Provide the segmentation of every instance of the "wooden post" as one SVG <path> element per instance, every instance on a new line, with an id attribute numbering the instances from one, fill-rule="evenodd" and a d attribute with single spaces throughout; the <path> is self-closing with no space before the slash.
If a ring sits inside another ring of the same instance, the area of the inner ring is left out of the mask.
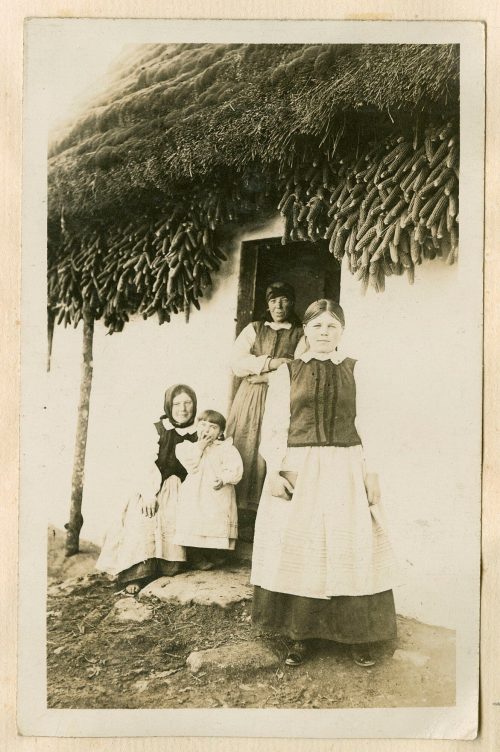
<path id="1" fill-rule="evenodd" d="M 92 357 L 94 322 L 93 316 L 84 313 L 83 324 L 83 345 L 80 392 L 72 481 L 69 522 L 65 526 L 67 531 L 65 548 L 67 558 L 79 552 L 79 536 L 83 521 L 81 510 L 82 503 L 84 472 L 88 425 L 90 397 L 91 392 L 93 365 Z"/>
<path id="2" fill-rule="evenodd" d="M 51 359 L 53 340 L 54 329 L 55 319 L 55 314 L 52 309 L 48 308 L 47 311 L 47 329 L 48 341 L 47 364 L 47 372 L 50 372 L 51 363 Z"/>

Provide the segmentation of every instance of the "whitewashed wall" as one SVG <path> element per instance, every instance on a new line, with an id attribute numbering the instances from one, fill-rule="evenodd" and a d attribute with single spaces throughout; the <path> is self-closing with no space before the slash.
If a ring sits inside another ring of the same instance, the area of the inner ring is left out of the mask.
<path id="1" fill-rule="evenodd" d="M 461 543 L 467 532 L 464 522 L 478 513 L 471 501 L 477 492 L 477 416 L 480 409 L 478 383 L 470 385 L 480 359 L 480 335 L 470 326 L 467 303 L 469 290 L 465 264 L 449 267 L 440 262 L 430 262 L 419 268 L 413 288 L 404 278 L 389 278 L 385 293 L 361 295 L 359 283 L 343 269 L 341 300 L 348 321 L 343 343 L 350 354 L 363 359 L 373 371 L 373 402 L 379 428 L 378 459 L 386 508 L 400 565 L 400 581 L 395 590 L 398 612 L 432 623 L 453 627 L 460 604 Z M 210 406 L 226 412 L 231 383 L 227 363 L 235 329 L 240 239 L 236 237 L 226 278 L 218 280 L 210 300 L 204 302 L 201 312 L 194 311 L 188 326 L 181 315 L 160 328 L 154 319 L 145 322 L 141 319 L 128 324 L 123 333 L 107 337 L 101 324 L 96 327 L 94 350 L 94 372 L 83 504 L 84 523 L 82 537 L 101 543 L 104 530 L 148 463 L 154 421 L 161 414 L 164 388 L 177 381 L 187 382 L 197 391 L 200 409 Z M 55 330 L 52 371 L 47 376 L 47 420 L 50 448 L 47 452 L 47 473 L 51 495 L 49 502 L 49 521 L 61 527 L 67 519 L 78 396 L 81 331 Z M 244 235 L 245 239 L 280 235 L 280 224 L 276 221 Z"/>
<path id="2" fill-rule="evenodd" d="M 417 268 L 415 284 L 410 287 L 405 277 L 392 277 L 387 280 L 385 293 L 377 294 L 370 290 L 362 297 L 357 281 L 343 268 L 341 301 L 346 314 L 345 347 L 373 370 L 372 397 L 377 417 L 378 435 L 377 459 L 382 483 L 382 494 L 400 566 L 400 584 L 395 589 L 398 612 L 436 624 L 453 627 L 459 620 L 458 610 L 467 606 L 462 575 L 471 564 L 470 551 L 471 536 L 478 530 L 479 508 L 481 435 L 481 339 L 477 281 L 477 269 L 472 276 L 464 253 L 459 264 L 451 267 L 438 260 L 428 262 Z"/>
<path id="3" fill-rule="evenodd" d="M 199 410 L 210 407 L 227 414 L 232 381 L 228 365 L 230 348 L 235 337 L 240 241 L 238 235 L 229 250 L 226 277 L 216 276 L 209 300 L 203 298 L 201 312 L 193 309 L 187 325 L 183 314 L 173 317 L 170 323 L 159 326 L 155 317 L 145 321 L 141 318 L 129 322 L 122 333 L 107 336 L 104 326 L 97 322 L 94 336 L 94 367 L 86 461 L 83 506 L 84 524 L 81 537 L 100 543 L 113 514 L 141 478 L 142 468 L 150 466 L 157 436 L 153 424 L 163 412 L 163 395 L 167 387 L 176 382 L 188 383 L 197 393 Z M 50 490 L 49 521 L 61 527 L 67 520 L 79 391 L 82 330 L 55 328 L 51 371 L 46 377 L 47 442 L 51 449 L 46 452 L 47 486 Z M 246 231 L 245 238 L 267 237 L 281 233 L 279 223 L 272 223 Z"/>

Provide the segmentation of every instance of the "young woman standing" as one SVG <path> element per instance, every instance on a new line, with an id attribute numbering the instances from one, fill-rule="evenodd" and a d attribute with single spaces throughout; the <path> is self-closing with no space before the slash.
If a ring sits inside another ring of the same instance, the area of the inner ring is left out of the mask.
<path id="1" fill-rule="evenodd" d="M 396 622 L 392 586 L 392 553 L 381 512 L 379 480 L 371 459 L 369 442 L 362 443 L 365 432 L 362 428 L 362 379 L 357 383 L 357 361 L 342 356 L 337 349 L 345 324 L 342 308 L 332 301 L 323 299 L 311 304 L 304 315 L 304 332 L 308 349 L 297 359 L 279 368 L 271 378 L 262 428 L 261 453 L 267 464 L 267 474 L 256 521 L 251 580 L 254 585 L 253 621 L 260 626 L 278 631 L 296 641 L 285 661 L 290 665 L 300 664 L 307 652 L 310 638 L 327 639 L 352 645 L 352 658 L 361 666 L 374 665 L 370 644 L 396 637 Z"/>

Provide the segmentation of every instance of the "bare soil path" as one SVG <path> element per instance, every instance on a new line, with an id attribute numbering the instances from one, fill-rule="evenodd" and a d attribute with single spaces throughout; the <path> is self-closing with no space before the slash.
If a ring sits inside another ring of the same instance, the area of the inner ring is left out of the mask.
<path id="1" fill-rule="evenodd" d="M 379 646 L 379 662 L 368 670 L 353 664 L 344 646 L 318 641 L 313 656 L 300 667 L 291 668 L 284 665 L 287 642 L 275 635 L 260 632 L 250 624 L 251 590 L 248 584 L 248 566 L 238 564 L 218 572 L 192 573 L 156 581 L 139 598 L 125 597 L 109 579 L 92 571 L 98 548 L 82 543 L 83 553 L 64 561 L 61 555 L 62 533 L 49 533 L 49 588 L 47 607 L 48 707 L 57 708 L 179 708 L 243 707 L 310 708 L 444 706 L 455 703 L 455 632 L 398 616 L 398 640 Z"/>

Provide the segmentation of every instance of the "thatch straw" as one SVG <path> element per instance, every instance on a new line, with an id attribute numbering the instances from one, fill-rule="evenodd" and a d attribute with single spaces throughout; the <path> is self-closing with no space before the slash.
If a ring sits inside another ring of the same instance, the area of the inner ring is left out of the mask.
<path id="1" fill-rule="evenodd" d="M 347 252 L 351 272 L 381 292 L 386 276 L 405 272 L 412 281 L 416 263 L 445 254 L 451 264 L 456 260 L 458 245 L 458 48 L 444 45 L 147 45 L 131 50 L 115 68 L 110 86 L 76 122 L 52 140 L 48 180 L 49 228 L 49 309 L 60 323 L 77 325 L 85 312 L 103 320 L 110 332 L 121 330 L 131 314 L 157 315 L 161 324 L 182 310 L 187 319 L 224 261 L 222 234 L 227 227 L 280 209 L 285 217 L 285 240 L 329 238 L 330 249 L 339 260 Z"/>
<path id="2" fill-rule="evenodd" d="M 339 131 L 339 120 L 348 120 L 348 132 L 378 115 L 378 124 L 387 126 L 421 112 L 456 105 L 458 97 L 458 53 L 454 46 L 434 45 L 155 45 L 137 50 L 135 59 L 125 67 L 109 89 L 85 114 L 52 144 L 49 175 L 50 210 L 56 212 L 63 202 L 68 213 L 108 214 L 117 201 L 108 202 L 109 194 L 120 197 L 120 204 L 135 201 L 133 189 L 171 192 L 182 182 L 194 179 L 220 167 L 243 167 L 255 159 L 268 163 L 286 159 L 292 134 L 327 140 Z M 107 187 L 102 192 L 94 183 L 103 173 Z"/>

